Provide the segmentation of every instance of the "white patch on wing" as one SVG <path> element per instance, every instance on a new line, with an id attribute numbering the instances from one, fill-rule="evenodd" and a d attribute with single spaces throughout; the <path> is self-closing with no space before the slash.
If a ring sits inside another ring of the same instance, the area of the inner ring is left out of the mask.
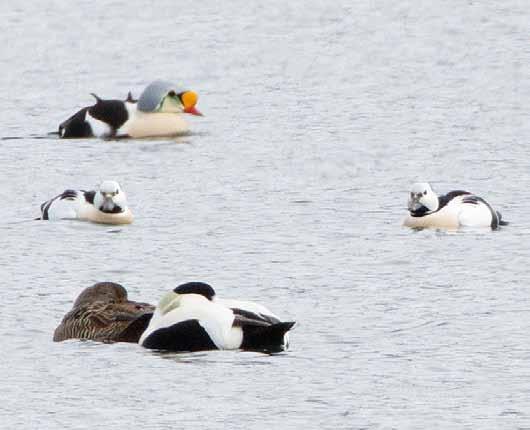
<path id="1" fill-rule="evenodd" d="M 76 197 L 72 199 L 62 199 L 58 198 L 53 201 L 48 209 L 48 220 L 69 219 L 77 219 L 77 211 L 82 199 L 79 198 L 79 192 L 76 192 Z"/>
<path id="2" fill-rule="evenodd" d="M 126 122 L 116 131 L 116 135 L 119 136 L 129 136 L 128 131 L 129 127 L 134 121 L 137 111 L 137 103 L 124 102 L 126 103 L 124 104 L 128 114 L 128 118 Z"/>
<path id="3" fill-rule="evenodd" d="M 97 137 L 105 137 L 110 136 L 112 132 L 112 128 L 106 123 L 95 118 L 91 116 L 87 110 L 86 115 L 86 121 L 90 126 L 92 130 L 92 134 Z"/>
<path id="4" fill-rule="evenodd" d="M 488 206 L 483 203 L 479 201 L 478 204 L 466 203 L 462 203 L 459 214 L 459 221 L 462 226 L 471 227 L 491 227 L 492 218 L 492 214 Z"/>

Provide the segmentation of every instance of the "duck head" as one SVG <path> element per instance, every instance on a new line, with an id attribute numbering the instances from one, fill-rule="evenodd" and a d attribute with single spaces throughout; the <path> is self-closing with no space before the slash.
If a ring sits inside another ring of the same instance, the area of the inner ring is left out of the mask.
<path id="1" fill-rule="evenodd" d="M 431 187 L 429 183 L 416 183 L 412 185 L 408 202 L 408 210 L 412 213 L 418 212 L 423 210 L 426 211 L 436 211 L 439 205 L 439 201 L 438 196 L 434 192 Z"/>
<path id="2" fill-rule="evenodd" d="M 90 287 L 87 288 L 79 295 L 74 303 L 74 307 L 76 307 L 98 301 L 99 302 L 121 302 L 127 300 L 127 291 L 122 285 L 112 282 L 99 282 Z"/>
<path id="3" fill-rule="evenodd" d="M 190 283 L 181 284 L 173 290 L 165 294 L 160 301 L 157 308 L 157 312 L 162 316 L 166 314 L 180 306 L 183 299 L 188 295 L 198 295 L 203 297 L 210 301 L 215 297 L 215 290 L 209 285 L 202 282 L 188 282 Z"/>
<path id="4" fill-rule="evenodd" d="M 122 285 L 112 282 L 99 282 L 82 291 L 75 301 L 74 304 L 74 308 L 81 306 L 88 305 L 97 302 L 103 302 L 111 304 L 119 305 L 124 309 L 130 308 L 132 312 L 138 313 L 141 312 L 151 312 L 155 309 L 152 305 L 145 303 L 130 301 L 126 290 Z"/>
<path id="5" fill-rule="evenodd" d="M 127 206 L 126 194 L 121 188 L 117 181 L 107 180 L 101 183 L 94 197 L 94 206 L 103 213 L 119 213 L 124 212 Z"/>
<path id="6" fill-rule="evenodd" d="M 148 85 L 142 93 L 137 104 L 138 110 L 151 113 L 186 113 L 194 115 L 203 116 L 196 108 L 198 97 L 197 93 L 174 85 L 169 82 L 158 80 Z"/>

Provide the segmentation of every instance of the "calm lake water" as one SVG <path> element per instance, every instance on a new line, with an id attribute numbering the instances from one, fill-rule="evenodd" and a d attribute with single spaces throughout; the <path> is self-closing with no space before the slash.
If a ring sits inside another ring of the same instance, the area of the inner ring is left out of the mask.
<path id="1" fill-rule="evenodd" d="M 529 144 L 530 56 L 528 3 L 520 1 L 364 2 L 194 2 L 157 1 L 152 7 L 138 1 L 68 2 L 9 1 L 3 6 L 0 63 L 2 69 L 0 226 L 3 250 L 0 254 L 3 350 L 0 359 L 0 427 L 12 429 L 165 428 L 254 429 L 505 429 L 530 428 L 530 248 L 530 197 Z M 123 283 L 133 299 L 155 303 L 164 292 L 187 280 L 203 280 L 215 286 L 219 296 L 260 301 L 288 320 L 297 320 L 289 352 L 274 356 L 237 352 L 214 352 L 178 355 L 153 353 L 133 344 L 106 345 L 90 342 L 52 343 L 53 330 L 81 290 L 103 279 Z M 183 83 L 199 93 L 204 118 L 190 118 L 193 134 L 175 139 L 123 141 L 39 139 L 82 106 L 92 103 L 90 91 L 107 98 L 124 98 L 130 89 L 136 96 L 148 82 L 160 78 Z M 417 180 L 430 181 L 437 192 L 463 188 L 487 198 L 511 224 L 498 231 L 416 232 L 401 227 L 409 186 Z M 126 191 L 136 220 L 131 226 L 111 227 L 70 221 L 45 223 L 33 221 L 42 202 L 67 188 L 90 188 L 103 179 L 117 179 Z"/>

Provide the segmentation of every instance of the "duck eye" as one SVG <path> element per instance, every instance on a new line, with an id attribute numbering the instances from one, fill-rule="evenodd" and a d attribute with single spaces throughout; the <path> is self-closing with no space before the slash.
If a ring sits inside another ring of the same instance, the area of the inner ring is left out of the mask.
<path id="1" fill-rule="evenodd" d="M 168 95 L 172 97 L 176 96 L 176 94 L 174 90 L 170 90 L 168 93 Z"/>
<path id="2" fill-rule="evenodd" d="M 426 195 L 427 193 L 426 189 L 425 191 L 424 189 L 423 195 Z"/>
<path id="3" fill-rule="evenodd" d="M 116 190 L 115 193 L 115 195 L 119 194 L 119 190 Z"/>

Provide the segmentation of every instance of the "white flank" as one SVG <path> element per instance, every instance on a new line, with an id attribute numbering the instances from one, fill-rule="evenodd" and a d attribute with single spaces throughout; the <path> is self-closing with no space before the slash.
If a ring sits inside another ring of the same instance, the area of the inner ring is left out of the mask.
<path id="1" fill-rule="evenodd" d="M 492 214 L 488 206 L 481 202 L 477 204 L 462 203 L 461 208 L 459 215 L 459 221 L 462 226 L 471 227 L 491 227 L 492 218 Z"/>
<path id="2" fill-rule="evenodd" d="M 91 116 L 87 110 L 85 119 L 90 125 L 92 132 L 95 137 L 106 137 L 111 135 L 112 129 L 109 125 L 104 122 L 97 119 Z"/>
<path id="3" fill-rule="evenodd" d="M 420 217 L 407 216 L 403 224 L 408 227 L 419 228 L 437 228 L 456 229 L 462 226 L 471 227 L 491 227 L 492 215 L 489 209 L 484 203 L 480 202 L 478 204 L 464 203 L 463 199 L 471 197 L 469 195 L 458 196 L 453 199 L 445 206 L 442 209 L 431 214 Z"/>
<path id="4" fill-rule="evenodd" d="M 49 220 L 68 219 L 76 219 L 77 215 L 78 209 L 84 200 L 84 197 L 79 198 L 79 193 L 78 193 L 74 200 L 68 199 L 58 199 L 54 200 L 48 210 L 48 216 Z"/>
<path id="5" fill-rule="evenodd" d="M 234 319 L 234 315 L 232 311 L 224 306 L 211 302 L 203 296 L 195 294 L 185 294 L 178 297 L 180 301 L 178 306 L 161 317 L 160 312 L 155 312 L 146 330 L 140 338 L 139 343 L 142 344 L 147 337 L 156 330 L 174 325 L 187 320 L 198 320 L 200 325 L 203 327 L 217 348 L 222 349 L 238 349 L 241 345 L 243 338 L 242 330 L 237 327 L 232 327 Z"/>

